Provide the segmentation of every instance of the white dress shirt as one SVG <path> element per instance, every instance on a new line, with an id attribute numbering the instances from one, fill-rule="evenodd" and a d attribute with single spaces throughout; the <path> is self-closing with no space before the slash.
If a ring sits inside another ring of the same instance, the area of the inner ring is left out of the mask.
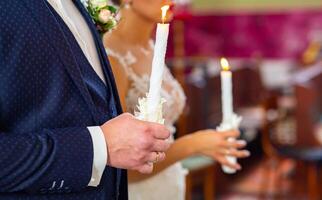
<path id="1" fill-rule="evenodd" d="M 85 20 L 77 8 L 71 0 L 47 0 L 50 4 L 60 16 L 64 21 L 71 31 L 89 62 L 97 74 L 103 81 L 105 83 L 104 75 L 94 40 L 90 30 Z M 107 162 L 107 149 L 106 145 L 105 138 L 101 129 L 98 125 L 94 127 L 88 127 L 93 143 L 93 159 L 92 176 L 88 186 L 93 186 L 95 187 L 99 184 Z"/>

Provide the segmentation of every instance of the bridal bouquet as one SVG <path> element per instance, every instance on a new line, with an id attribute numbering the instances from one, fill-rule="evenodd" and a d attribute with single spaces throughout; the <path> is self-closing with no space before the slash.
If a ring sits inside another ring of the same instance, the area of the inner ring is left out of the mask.
<path id="1" fill-rule="evenodd" d="M 84 6 L 85 7 L 92 18 L 97 27 L 98 31 L 102 34 L 109 31 L 114 29 L 119 21 L 116 18 L 116 16 L 118 11 L 115 7 L 108 4 L 108 0 L 82 0 L 82 2 Z"/>

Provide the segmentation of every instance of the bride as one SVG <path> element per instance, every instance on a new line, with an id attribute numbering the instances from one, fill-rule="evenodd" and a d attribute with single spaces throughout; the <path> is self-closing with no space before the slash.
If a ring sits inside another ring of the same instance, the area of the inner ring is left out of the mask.
<path id="1" fill-rule="evenodd" d="M 122 18 L 116 30 L 111 33 L 106 33 L 103 38 L 105 47 L 109 57 L 115 77 L 120 97 L 124 110 L 133 113 L 140 97 L 144 97 L 148 91 L 149 83 L 149 77 L 153 55 L 153 42 L 151 38 L 156 23 L 160 21 L 161 12 L 160 8 L 167 4 L 172 6 L 172 2 L 168 0 L 136 0 L 120 2 L 120 0 L 114 0 L 114 4 L 122 4 L 121 9 Z M 227 142 L 227 138 L 240 136 L 237 131 L 224 132 L 219 134 L 214 130 L 202 130 L 189 134 L 174 141 L 169 149 L 166 153 L 167 157 L 164 161 L 155 165 L 154 172 L 148 175 L 144 175 L 133 171 L 128 171 L 129 183 L 129 200 L 157 200 L 161 199 L 178 200 L 183 200 L 185 193 L 185 178 L 186 172 L 182 167 L 179 161 L 188 157 L 196 155 L 203 155 L 208 156 L 218 161 L 235 169 L 242 169 L 238 164 L 230 164 L 225 158 L 226 155 L 232 155 L 240 158 L 249 156 L 249 152 L 245 150 L 237 150 L 245 146 L 245 141 Z M 166 99 L 163 112 L 165 120 L 165 124 L 174 134 L 175 130 L 174 124 L 180 115 L 185 105 L 185 96 L 183 90 L 176 80 L 168 70 L 165 71 L 162 92 L 162 97 Z M 166 18 L 170 19 L 172 16 L 171 11 Z"/>

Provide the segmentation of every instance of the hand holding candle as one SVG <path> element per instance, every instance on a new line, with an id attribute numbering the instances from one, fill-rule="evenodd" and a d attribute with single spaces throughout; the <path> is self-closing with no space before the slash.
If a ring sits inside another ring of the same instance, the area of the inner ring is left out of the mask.
<path id="1" fill-rule="evenodd" d="M 217 131 L 226 131 L 236 129 L 238 129 L 239 125 L 241 121 L 241 117 L 237 116 L 233 111 L 233 102 L 232 81 L 232 72 L 230 71 L 230 67 L 228 61 L 224 58 L 222 58 L 221 61 L 222 70 L 221 75 L 221 85 L 222 97 L 221 95 L 222 101 L 222 106 L 223 120 L 219 127 L 217 127 Z M 223 170 L 226 173 L 231 174 L 236 172 L 237 171 L 233 169 L 226 166 L 222 166 Z M 234 163 L 238 162 L 236 158 L 231 156 L 227 156 L 226 158 L 229 162 Z M 233 138 L 229 138 L 228 141 L 232 141 L 236 139 Z"/>

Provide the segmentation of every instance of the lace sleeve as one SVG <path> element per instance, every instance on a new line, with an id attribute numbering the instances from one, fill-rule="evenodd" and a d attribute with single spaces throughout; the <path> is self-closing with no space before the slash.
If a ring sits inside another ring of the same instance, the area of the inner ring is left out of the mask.
<path id="1" fill-rule="evenodd" d="M 126 74 L 126 76 L 130 78 L 133 82 L 134 81 L 138 79 L 138 77 L 130 66 L 131 65 L 137 62 L 137 60 L 133 55 L 131 52 L 129 52 L 124 56 L 112 50 L 113 49 L 105 48 L 106 52 L 109 57 L 113 57 L 119 62 L 121 66 L 124 70 Z"/>

